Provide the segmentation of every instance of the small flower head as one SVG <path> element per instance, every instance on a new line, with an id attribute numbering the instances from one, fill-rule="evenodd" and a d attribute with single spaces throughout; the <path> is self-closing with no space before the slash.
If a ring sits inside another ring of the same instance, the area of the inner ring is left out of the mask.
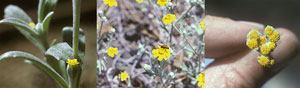
<path id="1" fill-rule="evenodd" d="M 162 61 L 162 59 L 167 60 L 170 56 L 171 52 L 170 54 L 170 49 L 169 48 L 171 47 L 165 48 L 164 48 L 160 46 L 156 49 L 153 49 L 152 51 L 154 59 L 155 58 L 159 57 L 157 58 L 159 59 L 157 60 Z"/>
<path id="2" fill-rule="evenodd" d="M 117 6 L 117 4 L 116 0 L 103 0 L 105 5 L 109 5 L 109 7 L 116 6 Z"/>
<path id="3" fill-rule="evenodd" d="M 172 0 L 158 0 L 157 3 L 158 4 L 162 7 L 166 4 L 167 6 L 168 4 L 168 2 L 166 1 L 170 1 Z"/>
<path id="4" fill-rule="evenodd" d="M 29 25 L 31 27 L 35 27 L 35 24 L 32 22 L 30 22 Z"/>
<path id="5" fill-rule="evenodd" d="M 205 30 L 205 21 L 204 19 L 201 23 L 200 21 L 200 25 L 204 32 Z"/>
<path id="6" fill-rule="evenodd" d="M 261 53 L 265 55 L 266 55 L 270 54 L 271 50 L 271 49 L 268 44 L 263 44 L 260 48 Z"/>
<path id="7" fill-rule="evenodd" d="M 108 56 L 113 57 L 115 57 L 113 56 L 118 54 L 118 48 L 109 47 L 106 51 L 108 55 Z"/>
<path id="8" fill-rule="evenodd" d="M 269 42 L 268 44 L 271 50 L 272 50 L 277 47 L 275 43 L 273 42 Z"/>
<path id="9" fill-rule="evenodd" d="M 259 37 L 258 31 L 256 30 L 251 30 L 248 34 L 248 38 L 253 39 L 258 39 Z"/>
<path id="10" fill-rule="evenodd" d="M 205 74 L 204 73 L 200 73 L 197 78 L 199 88 L 201 86 L 203 87 L 201 88 L 205 88 Z"/>
<path id="11" fill-rule="evenodd" d="M 261 45 L 267 42 L 267 37 L 265 36 L 263 36 L 259 38 L 259 45 Z"/>
<path id="12" fill-rule="evenodd" d="M 268 65 L 270 61 L 267 56 L 262 55 L 258 57 L 258 60 L 259 64 L 260 64 L 265 67 L 266 66 Z"/>
<path id="13" fill-rule="evenodd" d="M 273 33 L 274 29 L 273 27 L 268 25 L 265 29 L 265 33 L 268 35 L 271 35 Z"/>
<path id="14" fill-rule="evenodd" d="M 136 0 L 136 2 L 140 3 L 144 0 Z"/>
<path id="15" fill-rule="evenodd" d="M 275 62 L 275 60 L 273 59 L 271 60 L 270 61 L 270 65 L 273 66 Z"/>
<path id="16" fill-rule="evenodd" d="M 167 14 L 167 15 L 163 17 L 162 21 L 163 21 L 165 25 L 170 24 L 171 25 L 173 21 L 176 21 L 177 20 L 175 15 L 173 14 Z"/>
<path id="17" fill-rule="evenodd" d="M 250 39 L 249 41 L 248 39 L 246 44 L 250 49 L 254 49 L 258 47 L 258 43 L 256 39 Z"/>
<path id="18" fill-rule="evenodd" d="M 121 81 L 126 81 L 129 77 L 128 73 L 125 71 L 123 72 L 121 72 L 118 76 Z"/>
<path id="19" fill-rule="evenodd" d="M 276 31 L 272 31 L 274 32 L 270 35 L 269 36 L 269 40 L 273 42 L 277 42 L 280 38 L 280 34 Z"/>
<path id="20" fill-rule="evenodd" d="M 76 60 L 78 59 L 68 59 L 67 62 L 70 66 L 76 66 L 80 63 Z"/>

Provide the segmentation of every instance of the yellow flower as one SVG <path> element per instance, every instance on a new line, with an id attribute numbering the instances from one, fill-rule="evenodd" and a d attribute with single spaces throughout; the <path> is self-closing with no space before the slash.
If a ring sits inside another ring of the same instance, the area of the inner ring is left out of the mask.
<path id="1" fill-rule="evenodd" d="M 165 25 L 170 24 L 171 25 L 173 21 L 176 21 L 177 20 L 175 15 L 173 14 L 167 14 L 167 15 L 163 17 L 162 21 L 163 21 Z"/>
<path id="2" fill-rule="evenodd" d="M 274 28 L 273 27 L 268 25 L 265 29 L 265 33 L 268 35 L 271 35 L 273 32 Z"/>
<path id="3" fill-rule="evenodd" d="M 258 59 L 259 65 L 260 63 L 263 67 L 264 66 L 268 65 L 270 61 L 269 61 L 268 57 L 267 57 L 263 55 L 261 56 L 259 56 Z"/>
<path id="4" fill-rule="evenodd" d="M 107 52 L 108 56 L 113 57 L 115 57 L 113 56 L 118 54 L 118 48 L 109 47 L 106 51 L 108 52 L 108 54 Z"/>
<path id="5" fill-rule="evenodd" d="M 271 60 L 270 61 L 270 65 L 273 66 L 275 62 L 275 60 L 273 59 Z"/>
<path id="6" fill-rule="evenodd" d="M 269 42 L 269 46 L 272 51 L 274 48 L 276 48 L 276 44 L 273 42 Z"/>
<path id="7" fill-rule="evenodd" d="M 109 7 L 116 6 L 117 6 L 117 4 L 116 0 L 103 0 L 105 5 L 109 5 Z"/>
<path id="8" fill-rule="evenodd" d="M 205 30 L 205 21 L 204 19 L 201 23 L 200 21 L 200 25 L 204 32 Z"/>
<path id="9" fill-rule="evenodd" d="M 158 4 L 162 7 L 163 6 L 166 4 L 167 5 L 168 4 L 167 1 L 167 0 L 163 0 L 158 0 L 157 3 Z M 169 1 L 170 1 L 172 0 L 168 0 Z"/>
<path id="10" fill-rule="evenodd" d="M 270 53 L 271 49 L 268 45 L 269 44 L 265 44 L 261 46 L 260 49 L 261 53 L 265 55 L 268 55 Z"/>
<path id="11" fill-rule="evenodd" d="M 251 39 L 258 39 L 259 37 L 258 31 L 257 30 L 253 30 L 248 33 L 248 37 Z"/>
<path id="12" fill-rule="evenodd" d="M 136 2 L 140 3 L 144 0 L 136 0 Z"/>
<path id="13" fill-rule="evenodd" d="M 257 48 L 258 47 L 258 43 L 256 39 L 250 39 L 252 40 L 247 40 L 247 41 L 246 45 L 251 49 Z"/>
<path id="14" fill-rule="evenodd" d="M 280 34 L 276 31 L 272 31 L 274 32 L 270 35 L 269 36 L 269 40 L 273 42 L 277 42 L 280 38 Z"/>
<path id="15" fill-rule="evenodd" d="M 68 59 L 67 62 L 70 66 L 75 66 L 79 64 L 80 63 L 76 60 L 78 59 Z"/>
<path id="16" fill-rule="evenodd" d="M 201 88 L 205 88 L 205 74 L 204 73 L 200 73 L 197 78 L 199 88 L 201 86 L 203 87 Z"/>
<path id="17" fill-rule="evenodd" d="M 260 42 L 258 43 L 261 45 L 265 43 L 266 43 L 267 39 L 267 37 L 265 36 L 263 36 L 259 38 Z"/>
<path id="18" fill-rule="evenodd" d="M 125 71 L 123 72 L 121 72 L 118 76 L 121 81 L 126 81 L 129 77 L 128 73 Z"/>
<path id="19" fill-rule="evenodd" d="M 30 21 L 29 26 L 34 27 L 35 27 L 35 25 L 32 21 L 31 23 Z"/>
<path id="20" fill-rule="evenodd" d="M 160 45 L 157 49 L 153 49 L 152 51 L 154 59 L 155 58 L 159 57 L 157 58 L 159 59 L 157 60 L 162 61 L 162 59 L 167 60 L 170 56 L 170 50 L 167 48 L 162 48 Z"/>

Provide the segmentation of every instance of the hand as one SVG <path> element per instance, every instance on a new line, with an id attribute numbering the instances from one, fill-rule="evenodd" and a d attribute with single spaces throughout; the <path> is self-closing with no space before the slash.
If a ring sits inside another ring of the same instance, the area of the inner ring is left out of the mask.
<path id="1" fill-rule="evenodd" d="M 206 88 L 259 88 L 268 80 L 287 66 L 289 61 L 298 54 L 299 49 L 299 42 L 295 34 L 288 30 L 284 28 L 275 28 L 280 34 L 280 39 L 277 43 L 277 46 L 273 52 L 271 52 L 271 57 L 275 58 L 275 63 L 273 67 L 269 68 L 261 66 L 257 61 L 258 54 L 260 53 L 255 50 L 249 49 L 246 45 L 246 39 L 247 35 L 250 30 L 255 29 L 263 31 L 265 26 L 257 23 L 242 21 L 234 21 L 230 19 L 211 16 L 206 16 L 206 35 L 205 44 L 206 42 L 205 56 L 209 58 L 215 58 L 215 61 L 208 66 L 205 71 L 206 77 Z"/>

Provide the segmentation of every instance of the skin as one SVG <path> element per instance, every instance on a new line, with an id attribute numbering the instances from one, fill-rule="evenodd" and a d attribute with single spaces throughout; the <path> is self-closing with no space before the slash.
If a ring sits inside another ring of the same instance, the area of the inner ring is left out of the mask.
<path id="1" fill-rule="evenodd" d="M 206 80 L 206 88 L 259 88 L 268 80 L 288 65 L 288 62 L 292 60 L 299 52 L 299 42 L 295 34 L 287 29 L 283 28 L 275 28 L 280 34 L 280 39 L 277 44 L 277 48 L 271 53 L 271 57 L 275 58 L 275 64 L 272 68 L 263 67 L 257 62 L 257 58 L 260 53 L 255 50 L 249 49 L 246 45 L 246 37 L 249 31 L 253 29 L 257 29 L 261 32 L 263 32 L 265 26 L 261 24 L 252 22 L 242 21 L 236 21 L 226 18 L 217 17 L 213 16 L 205 16 L 207 30 L 205 31 L 206 35 L 205 44 L 206 42 L 206 50 L 205 48 L 206 57 L 211 58 L 215 58 L 215 62 L 211 63 L 205 70 Z"/>

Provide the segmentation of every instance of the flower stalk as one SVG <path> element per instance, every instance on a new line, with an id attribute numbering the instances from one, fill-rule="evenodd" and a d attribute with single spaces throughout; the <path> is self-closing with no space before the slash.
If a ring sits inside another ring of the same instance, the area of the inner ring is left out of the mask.
<path id="1" fill-rule="evenodd" d="M 81 0 L 72 0 L 73 6 L 73 43 L 72 47 L 73 45 L 73 54 L 74 58 L 79 58 L 78 55 L 79 36 L 80 17 L 80 10 L 81 4 Z M 80 64 L 73 66 L 69 64 L 67 68 L 68 72 L 67 70 L 69 84 L 69 88 L 79 88 L 80 79 L 81 75 L 81 66 Z M 81 61 L 82 63 L 81 59 L 78 59 L 80 63 Z"/>
<path id="2" fill-rule="evenodd" d="M 73 50 L 74 58 L 78 58 L 78 48 L 79 40 L 78 42 L 79 38 L 79 32 L 80 16 L 80 6 L 81 0 L 73 0 L 73 30 L 74 28 L 73 37 Z"/>

